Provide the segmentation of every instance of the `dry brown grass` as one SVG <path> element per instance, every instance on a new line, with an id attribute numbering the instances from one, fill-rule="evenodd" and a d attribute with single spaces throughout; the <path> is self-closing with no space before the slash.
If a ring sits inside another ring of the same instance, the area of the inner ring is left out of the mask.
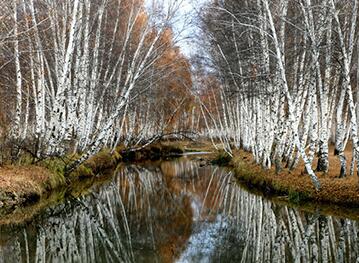
<path id="1" fill-rule="evenodd" d="M 33 165 L 19 166 L 5 166 L 0 168 L 0 208 L 3 207 L 6 209 L 40 200 L 44 193 L 48 193 L 53 190 L 68 184 L 74 185 L 79 180 L 85 177 L 93 178 L 97 173 L 102 173 L 106 170 L 115 166 L 117 158 L 115 154 L 111 154 L 109 150 L 104 150 L 97 155 L 91 158 L 76 170 L 66 181 L 64 176 L 65 164 L 61 159 L 49 159 L 45 160 L 37 166 Z"/>
<path id="2" fill-rule="evenodd" d="M 330 167 L 327 174 L 321 173 L 316 173 L 319 178 L 321 184 L 321 188 L 318 192 L 314 187 L 311 180 L 304 170 L 304 163 L 300 162 L 298 166 L 295 170 L 291 171 L 284 169 L 277 174 L 274 169 L 265 170 L 259 165 L 255 164 L 252 154 L 242 151 L 237 151 L 232 163 L 235 168 L 238 178 L 251 185 L 262 188 L 270 192 L 274 192 L 283 194 L 300 193 L 304 197 L 315 201 L 342 204 L 353 206 L 359 206 L 359 182 L 357 176 L 343 178 L 339 178 L 340 168 L 340 163 L 338 157 L 333 155 L 334 149 L 331 145 L 329 159 L 330 163 Z M 347 160 L 347 169 L 349 173 L 350 163 L 352 156 L 351 148 L 349 145 L 345 152 Z M 317 163 L 317 159 L 315 159 L 313 167 L 315 168 Z"/>
<path id="3" fill-rule="evenodd" d="M 51 175 L 47 169 L 43 167 L 33 166 L 23 166 L 19 167 L 11 166 L 8 166 L 0 168 L 0 189 L 3 191 L 16 192 L 20 194 L 23 194 L 27 192 L 31 189 L 36 188 L 39 192 L 42 187 L 40 187 L 50 179 Z"/>
<path id="4" fill-rule="evenodd" d="M 33 172 L 24 175 L 17 181 L 33 182 L 28 184 L 28 187 L 24 188 L 11 179 L 14 174 L 13 172 L 6 171 L 5 177 L 10 177 L 7 184 L 9 187 L 0 184 L 0 191 L 7 189 L 13 193 L 27 196 L 35 192 L 41 194 L 40 199 L 32 203 L 28 203 L 29 199 L 24 197 L 12 201 L 13 206 L 7 207 L 5 203 L 4 209 L 0 209 L 0 227 L 3 225 L 19 225 L 28 222 L 36 215 L 45 208 L 58 203 L 67 196 L 77 197 L 89 194 L 91 188 L 96 187 L 110 181 L 113 175 L 112 171 L 105 170 L 103 174 L 100 177 L 84 178 L 80 180 L 75 180 L 71 181 L 71 185 L 58 185 L 57 189 L 49 188 L 41 193 L 34 190 L 37 189 L 44 189 L 43 185 L 49 185 L 51 180 L 53 180 L 54 174 L 48 174 L 48 170 L 45 168 L 33 166 L 34 167 L 26 167 Z M 8 167 L 11 171 L 15 169 L 18 170 L 23 170 L 24 167 Z M 19 171 L 16 171 L 16 176 L 19 176 Z M 0 173 L 0 178 L 2 178 L 2 173 Z M 25 201 L 22 204 L 21 201 Z"/>
<path id="5" fill-rule="evenodd" d="M 45 191 L 54 184 L 53 174 L 43 167 L 33 166 L 21 166 L 19 167 L 11 166 L 0 167 L 0 206 L 16 205 L 30 201 L 34 201 L 38 200 Z"/>

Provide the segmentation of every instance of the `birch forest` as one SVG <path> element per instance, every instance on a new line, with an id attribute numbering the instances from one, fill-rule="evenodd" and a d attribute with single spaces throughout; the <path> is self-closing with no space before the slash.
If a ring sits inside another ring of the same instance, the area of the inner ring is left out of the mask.
<path id="1" fill-rule="evenodd" d="M 359 173 L 359 89 L 359 59 L 358 0 L 220 0 L 208 1 L 198 8 L 193 23 L 197 29 L 192 42 L 199 46 L 190 57 L 183 55 L 178 42 L 178 33 L 172 29 L 177 20 L 181 1 L 101 0 L 0 0 L 0 128 L 1 162 L 17 159 L 24 152 L 38 159 L 75 153 L 80 155 L 69 167 L 70 171 L 104 148 L 114 149 L 118 144 L 130 147 L 143 147 L 166 136 L 187 136 L 211 140 L 216 148 L 220 143 L 230 156 L 235 148 L 252 152 L 257 163 L 266 168 L 274 167 L 279 171 L 284 168 L 294 169 L 302 162 L 315 187 L 320 188 L 317 172 L 326 173 L 330 167 L 329 156 L 334 153 L 341 162 L 339 178 Z M 346 148 L 353 152 L 348 159 Z"/>
<path id="2" fill-rule="evenodd" d="M 1 157 L 3 162 L 9 159 L 15 159 L 25 152 L 39 159 L 71 153 L 80 153 L 81 157 L 69 167 L 75 167 L 105 147 L 114 148 L 117 144 L 135 145 L 149 143 L 156 138 L 172 131 L 178 132 L 186 127 L 187 120 L 181 108 L 188 108 L 193 100 L 188 91 L 191 85 L 190 64 L 175 44 L 171 24 L 179 5 L 176 1 L 165 6 L 155 2 L 147 9 L 143 0 L 25 0 L 0 0 L 0 60 L 1 122 Z"/>
<path id="3" fill-rule="evenodd" d="M 284 166 L 292 170 L 302 161 L 316 188 L 321 188 L 316 172 L 326 173 L 330 166 L 329 155 L 334 153 L 340 160 L 341 168 L 338 178 L 352 175 L 358 170 L 359 150 L 358 125 L 359 103 L 359 63 L 358 0 L 338 0 L 249 0 L 243 1 L 225 0 L 211 2 L 204 7 L 199 15 L 202 43 L 207 49 L 196 56 L 203 61 L 197 67 L 197 83 L 206 83 L 206 100 L 203 105 L 207 121 L 205 133 L 210 138 L 221 141 L 230 154 L 234 147 L 244 149 L 253 153 L 256 162 L 266 168 L 274 166 L 279 172 Z M 351 149 L 352 157 L 347 159 L 344 149 Z M 314 166 L 314 158 L 319 159 Z M 211 71 L 203 71 L 207 67 Z"/>

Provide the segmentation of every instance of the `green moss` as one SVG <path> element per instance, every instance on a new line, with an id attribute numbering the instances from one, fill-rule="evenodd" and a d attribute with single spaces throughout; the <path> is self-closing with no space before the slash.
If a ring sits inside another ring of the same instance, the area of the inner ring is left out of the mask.
<path id="1" fill-rule="evenodd" d="M 18 165 L 29 165 L 33 164 L 34 160 L 34 157 L 29 154 L 25 153 L 21 155 L 18 161 Z"/>
<path id="2" fill-rule="evenodd" d="M 117 162 L 116 155 L 112 154 L 110 149 L 104 149 L 94 156 L 92 157 L 84 163 L 85 167 L 89 168 L 86 170 L 85 168 L 84 172 L 89 172 L 90 170 L 95 174 L 101 171 L 102 170 L 113 167 L 116 163 Z"/>
<path id="3" fill-rule="evenodd" d="M 39 165 L 46 168 L 53 173 L 63 175 L 65 170 L 66 165 L 64 161 L 62 159 L 58 158 L 47 158 L 49 159 L 45 159 L 40 162 L 39 161 Z"/>
<path id="4" fill-rule="evenodd" d="M 45 189 L 54 189 L 62 185 L 66 184 L 66 181 L 64 175 L 65 166 L 65 162 L 59 158 L 49 158 L 39 162 L 40 166 L 44 167 L 50 171 L 51 175 L 50 177 L 49 175 L 49 180 L 46 182 L 44 184 Z"/>
<path id="5" fill-rule="evenodd" d="M 54 189 L 60 186 L 65 185 L 66 181 L 64 175 L 62 174 L 54 174 L 54 176 L 51 176 L 49 180 L 49 187 L 52 189 Z"/>

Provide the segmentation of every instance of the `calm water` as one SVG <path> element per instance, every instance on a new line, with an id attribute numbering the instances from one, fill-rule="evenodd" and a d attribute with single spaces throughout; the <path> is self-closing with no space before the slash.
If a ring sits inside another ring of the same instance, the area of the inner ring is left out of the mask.
<path id="1" fill-rule="evenodd" d="M 0 238 L 0 262 L 7 262 L 194 262 L 358 262 L 359 253 L 358 222 L 347 219 L 308 213 L 274 203 L 262 197 L 250 193 L 240 187 L 235 181 L 231 172 L 214 167 L 201 167 L 196 163 L 183 158 L 175 161 L 140 166 L 134 165 L 119 167 L 112 181 L 94 189 L 90 194 L 80 198 L 69 198 L 66 202 L 47 209 L 24 226 L 12 227 L 2 226 Z"/>

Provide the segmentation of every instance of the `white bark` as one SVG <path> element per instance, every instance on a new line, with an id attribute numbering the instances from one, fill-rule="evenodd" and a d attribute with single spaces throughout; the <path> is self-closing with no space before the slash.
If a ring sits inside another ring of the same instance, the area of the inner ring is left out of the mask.
<path id="1" fill-rule="evenodd" d="M 293 134 L 293 139 L 296 146 L 300 152 L 305 165 L 305 167 L 316 189 L 319 190 L 320 186 L 320 183 L 317 177 L 313 171 L 310 160 L 309 161 L 305 151 L 300 142 L 298 131 L 295 125 L 293 102 L 291 96 L 289 92 L 288 86 L 285 69 L 285 64 L 283 60 L 283 54 L 281 50 L 277 35 L 277 32 L 273 20 L 271 11 L 267 0 L 263 0 L 264 6 L 267 13 L 269 24 L 271 29 L 275 47 L 276 51 L 277 61 L 279 70 L 281 85 L 286 97 L 286 102 L 288 105 L 288 119 L 289 125 L 292 130 Z"/>

